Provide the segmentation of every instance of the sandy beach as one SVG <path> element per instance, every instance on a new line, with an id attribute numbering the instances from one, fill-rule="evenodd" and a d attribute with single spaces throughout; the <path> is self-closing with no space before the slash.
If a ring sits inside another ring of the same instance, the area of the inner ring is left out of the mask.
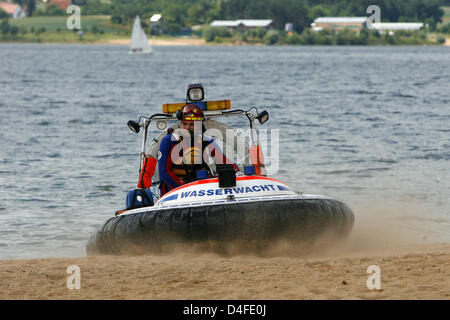
<path id="1" fill-rule="evenodd" d="M 205 40 L 201 38 L 173 38 L 171 39 L 153 39 L 149 40 L 150 45 L 155 46 L 202 46 L 207 45 Z M 131 40 L 127 39 L 114 39 L 106 41 L 106 44 L 121 45 L 130 45 Z M 263 44 L 250 44 L 242 42 L 239 42 L 234 44 L 230 43 L 220 44 L 223 45 L 247 45 L 260 46 Z M 450 46 L 450 38 L 447 38 L 445 43 L 442 45 L 446 46 Z M 214 45 L 213 43 L 209 43 L 208 45 Z M 103 43 L 105 42 L 100 42 Z"/>
<path id="2" fill-rule="evenodd" d="M 413 248 L 402 248 L 400 252 L 371 255 L 312 257 L 264 257 L 244 256 L 224 257 L 212 254 L 189 254 L 183 253 L 157 256 L 153 255 L 133 257 L 104 256 L 67 259 L 48 259 L 0 261 L 0 299 L 290 299 L 450 299 L 450 244 L 431 244 Z M 366 271 L 369 265 L 377 265 L 381 271 L 381 290 L 368 290 L 366 283 L 369 275 Z M 66 272 L 66 268 L 71 265 L 80 266 L 81 276 L 81 289 L 68 290 L 66 283 L 69 276 Z"/>
<path id="3" fill-rule="evenodd" d="M 169 253 L 138 256 L 89 256 L 73 258 L 53 258 L 26 260 L 0 260 L 0 299 L 220 299 L 296 299 L 450 299 L 450 243 L 432 240 L 432 232 L 422 228 L 425 224 L 423 220 L 412 217 L 417 211 L 408 209 L 402 218 L 393 215 L 402 211 L 392 205 L 376 207 L 363 204 L 355 206 L 356 218 L 354 229 L 346 242 L 332 243 L 325 239 L 307 251 L 298 250 L 299 245 L 277 242 L 258 255 L 230 246 L 220 253 L 211 246 L 178 246 Z M 370 275 L 366 269 L 372 265 L 378 266 L 380 271 L 381 290 L 369 290 L 366 283 Z M 67 268 L 73 264 L 80 268 L 81 289 L 68 289 L 67 282 L 71 274 L 67 274 Z M 445 223 L 439 220 L 434 223 Z"/>
<path id="4" fill-rule="evenodd" d="M 380 208 L 358 216 L 352 233 L 347 241 L 337 244 L 323 241 L 307 251 L 297 250 L 299 246 L 281 242 L 275 243 L 259 255 L 244 253 L 235 247 L 229 247 L 225 254 L 201 246 L 177 247 L 170 253 L 139 256 L 91 256 L 76 258 L 58 258 L 23 260 L 0 260 L 0 299 L 227 299 L 424 299 L 450 299 L 450 243 L 430 241 L 417 227 L 423 225 L 423 221 L 409 218 L 399 219 L 388 219 L 390 211 Z M 381 290 L 369 290 L 366 283 L 370 275 L 366 269 L 372 265 L 379 266 Z M 69 275 L 66 268 L 76 264 L 80 269 L 81 288 L 69 290 L 67 286 Z"/>

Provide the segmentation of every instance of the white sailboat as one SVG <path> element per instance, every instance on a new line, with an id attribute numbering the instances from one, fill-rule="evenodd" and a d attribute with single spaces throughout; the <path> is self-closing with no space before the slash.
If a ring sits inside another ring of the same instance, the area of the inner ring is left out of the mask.
<path id="1" fill-rule="evenodd" d="M 149 53 L 153 52 L 152 48 L 147 39 L 147 37 L 143 29 L 142 29 L 139 16 L 137 16 L 134 23 L 132 31 L 131 44 L 130 46 L 131 48 L 129 53 Z"/>

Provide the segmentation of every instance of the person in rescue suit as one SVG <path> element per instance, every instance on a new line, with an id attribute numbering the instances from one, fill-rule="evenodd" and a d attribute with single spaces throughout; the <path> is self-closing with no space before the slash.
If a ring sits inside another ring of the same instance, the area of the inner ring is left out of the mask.
<path id="1" fill-rule="evenodd" d="M 200 107 L 193 104 L 186 104 L 182 109 L 177 111 L 177 118 L 180 120 L 179 125 L 180 130 L 169 129 L 167 134 L 161 141 L 158 154 L 158 168 L 160 179 L 161 196 L 171 190 L 187 183 L 200 179 L 198 172 L 202 172 L 202 178 L 207 178 L 212 176 L 211 172 L 205 161 L 205 150 L 209 149 L 210 154 L 213 158 L 222 162 L 221 164 L 231 164 L 212 139 L 202 135 L 205 130 L 203 123 L 204 117 Z M 236 171 L 240 169 L 234 164 L 232 164 Z"/>

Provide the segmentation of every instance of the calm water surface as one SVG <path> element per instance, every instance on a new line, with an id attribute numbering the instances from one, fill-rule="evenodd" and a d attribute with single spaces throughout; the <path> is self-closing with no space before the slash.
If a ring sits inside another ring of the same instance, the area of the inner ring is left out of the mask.
<path id="1" fill-rule="evenodd" d="M 124 207 L 126 191 L 136 187 L 140 141 L 126 126 L 127 120 L 161 111 L 162 103 L 183 101 L 186 85 L 194 81 L 204 84 L 208 99 L 231 99 L 233 107 L 245 108 L 255 106 L 269 111 L 271 118 L 263 127 L 280 130 L 280 169 L 275 176 L 300 191 L 323 194 L 346 201 L 355 211 L 356 217 L 373 206 L 392 204 L 392 217 L 417 220 L 432 241 L 450 241 L 450 48 L 436 47 L 156 47 L 154 55 L 128 55 L 128 47 L 97 45 L 56 45 L 0 44 L 0 199 L 0 259 L 72 256 L 83 256 L 88 235 L 116 211 Z"/>

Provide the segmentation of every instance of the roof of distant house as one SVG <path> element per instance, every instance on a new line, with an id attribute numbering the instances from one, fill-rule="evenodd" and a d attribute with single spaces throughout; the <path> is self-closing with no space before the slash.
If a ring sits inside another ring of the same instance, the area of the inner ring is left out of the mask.
<path id="1" fill-rule="evenodd" d="M 314 20 L 314 23 L 362 23 L 366 22 L 367 18 L 368 17 L 319 17 Z"/>
<path id="2" fill-rule="evenodd" d="M 242 19 L 238 20 L 216 20 L 211 23 L 211 26 L 216 27 L 236 27 L 242 24 L 243 25 L 247 27 L 265 27 L 269 26 L 272 22 L 272 20 L 270 19 Z"/>
<path id="3" fill-rule="evenodd" d="M 21 7 L 17 4 L 10 3 L 6 2 L 0 2 L 0 9 L 3 9 L 6 13 L 11 14 L 12 14 L 18 9 L 16 8 L 20 8 Z"/>
<path id="4" fill-rule="evenodd" d="M 248 27 L 265 27 L 271 24 L 273 20 L 269 19 L 241 19 L 243 20 L 238 20 L 239 22 Z"/>
<path id="5" fill-rule="evenodd" d="M 372 23 L 372 27 L 375 29 L 380 30 L 418 30 L 422 28 L 424 24 L 420 22 L 419 23 L 409 22 L 398 22 L 396 23 Z"/>
<path id="6" fill-rule="evenodd" d="M 211 23 L 211 26 L 218 27 L 235 27 L 239 24 L 237 20 L 216 20 Z"/>
<path id="7" fill-rule="evenodd" d="M 72 0 L 49 0 L 50 5 L 51 4 L 54 4 L 61 8 L 62 10 L 66 10 L 68 6 L 72 4 Z"/>
<path id="8" fill-rule="evenodd" d="M 162 17 L 162 15 L 160 14 L 155 14 L 151 16 L 150 21 L 153 22 L 158 22 Z"/>

